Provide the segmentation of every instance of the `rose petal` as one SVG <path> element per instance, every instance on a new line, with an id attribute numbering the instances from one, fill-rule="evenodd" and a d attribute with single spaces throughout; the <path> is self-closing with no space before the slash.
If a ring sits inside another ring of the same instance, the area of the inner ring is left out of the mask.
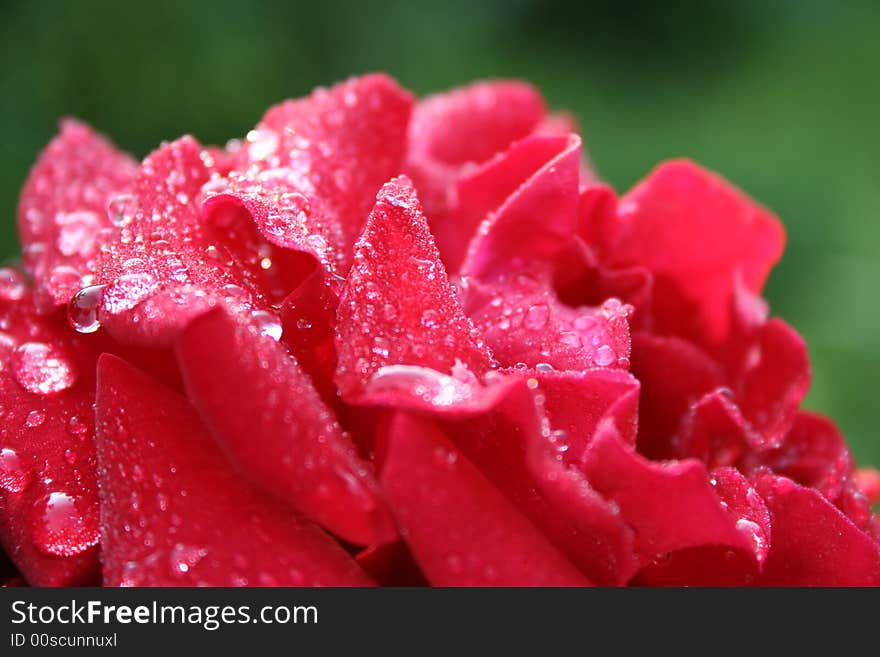
<path id="1" fill-rule="evenodd" d="M 632 308 L 612 298 L 599 308 L 583 307 L 574 308 L 561 303 L 553 286 L 552 272 L 543 268 L 511 275 L 488 283 L 470 280 L 464 296 L 464 308 L 484 337 L 494 356 L 502 366 L 550 367 L 560 370 L 581 370 L 593 367 L 629 368 L 630 339 L 627 319 Z"/>
<path id="2" fill-rule="evenodd" d="M 834 502 L 852 479 L 854 472 L 854 462 L 843 437 L 833 422 L 825 417 L 800 410 L 795 417 L 792 428 L 778 447 L 755 456 L 757 463 L 770 467 L 776 474 L 790 478 L 803 486 L 818 490 L 829 501 Z"/>
<path id="3" fill-rule="evenodd" d="M 645 564 L 676 550 L 703 545 L 724 545 L 746 551 L 758 562 L 762 556 L 760 548 L 748 532 L 737 529 L 740 518 L 735 511 L 725 508 L 724 501 L 713 488 L 703 464 L 695 460 L 667 462 L 651 462 L 640 456 L 612 431 L 601 431 L 593 440 L 581 465 L 591 485 L 604 497 L 613 501 L 619 506 L 623 519 L 636 530 L 636 546 Z"/>
<path id="4" fill-rule="evenodd" d="M 179 338 L 176 349 L 188 396 L 230 461 L 259 485 L 290 503 L 295 508 L 334 533 L 355 544 L 366 545 L 386 542 L 396 537 L 396 530 L 367 464 L 357 458 L 353 444 L 343 433 L 330 410 L 323 404 L 311 383 L 288 352 L 270 337 L 261 336 L 254 327 L 238 321 L 219 310 L 193 320 Z"/>
<path id="5" fill-rule="evenodd" d="M 388 430 L 384 461 L 380 478 L 403 534 L 416 559 L 432 584 L 442 586 L 581 586 L 590 584 L 480 473 L 430 421 L 399 413 L 393 419 Z"/>
<path id="6" fill-rule="evenodd" d="M 387 364 L 425 367 L 449 373 L 458 362 L 477 374 L 483 374 L 491 366 L 491 358 L 459 304 L 442 264 L 411 184 L 407 178 L 401 177 L 386 184 L 377 196 L 377 203 L 355 248 L 355 260 L 338 308 L 336 345 L 339 358 L 337 381 L 343 396 L 355 395 L 365 387 L 374 374 Z"/>
<path id="7" fill-rule="evenodd" d="M 522 269 L 524 264 L 533 261 L 546 262 L 561 252 L 574 234 L 576 228 L 578 207 L 579 162 L 581 141 L 575 134 L 567 139 L 566 147 L 518 187 L 497 210 L 486 219 L 470 245 L 462 270 L 463 275 L 483 280 L 490 279 Z M 515 148 L 512 157 L 517 158 L 519 149 Z"/>
<path id="8" fill-rule="evenodd" d="M 676 439 L 687 410 L 704 395 L 722 386 L 726 380 L 721 367 L 706 354 L 691 343 L 678 338 L 639 333 L 633 335 L 633 372 L 641 383 L 639 449 L 641 453 L 655 459 L 672 458 L 679 454 L 680 446 Z"/>
<path id="9" fill-rule="evenodd" d="M 61 123 L 60 134 L 44 149 L 23 188 L 18 211 L 19 232 L 23 248 L 25 267 L 34 279 L 36 306 L 40 312 L 48 312 L 57 306 L 66 304 L 94 271 L 94 261 L 103 233 L 112 227 L 110 215 L 116 212 L 115 201 L 124 199 L 133 182 L 135 164 L 129 156 L 120 152 L 85 124 L 67 118 Z"/>
<path id="10" fill-rule="evenodd" d="M 565 432 L 571 456 L 577 459 L 584 453 L 600 422 L 610 420 L 627 443 L 635 445 L 638 419 L 639 382 L 631 375 L 622 371 L 598 369 L 581 372 L 539 372 L 535 375 L 545 399 L 544 403 L 552 428 Z"/>
<path id="11" fill-rule="evenodd" d="M 65 321 L 56 314 L 41 317 L 34 308 L 34 300 L 16 271 L 2 268 L 0 275 L 8 280 L 18 280 L 17 293 L 10 298 L 11 287 L 5 287 L 0 304 L 0 360 L 0 532 L 0 540 L 17 567 L 31 584 L 39 586 L 64 586 L 96 583 L 99 570 L 97 545 L 99 541 L 98 508 L 94 447 L 92 440 L 95 354 L 67 330 Z"/>
<path id="12" fill-rule="evenodd" d="M 495 395 L 482 397 L 485 407 L 468 415 L 453 406 L 449 411 L 434 410 L 433 416 L 445 433 L 455 441 L 465 455 L 568 559 L 598 585 L 619 585 L 625 583 L 635 571 L 636 565 L 632 534 L 612 505 L 593 491 L 582 475 L 562 455 L 575 451 L 566 444 L 564 435 L 545 419 L 544 411 L 536 403 L 536 391 L 549 401 L 559 384 L 549 373 L 533 372 L 509 373 L 491 384 Z M 592 407 L 582 410 L 584 417 L 601 417 L 600 422 L 614 423 L 618 411 L 613 404 L 604 408 L 605 400 L 590 399 L 588 384 L 572 382 L 572 389 L 580 385 L 581 390 L 569 390 L 569 398 L 579 397 L 577 403 Z M 626 406 L 627 391 L 620 391 L 621 410 Z M 550 422 L 572 417 L 563 413 L 557 417 L 550 413 Z"/>
<path id="13" fill-rule="evenodd" d="M 271 497 L 258 492 L 235 474 L 184 398 L 161 386 L 116 357 L 105 355 L 99 361 L 97 405 L 99 470 L 103 535 L 102 559 L 106 586 L 268 585 L 273 586 L 368 585 L 371 581 L 343 549 L 317 527 Z"/>
<path id="14" fill-rule="evenodd" d="M 736 465 L 754 452 L 766 448 L 767 442 L 764 437 L 757 433 L 743 416 L 739 408 L 731 400 L 730 392 L 723 389 L 706 394 L 690 408 L 681 428 L 680 445 L 675 456 L 686 458 L 691 457 L 700 459 L 712 467 Z"/>
<path id="15" fill-rule="evenodd" d="M 450 271 L 457 273 L 467 253 L 469 244 L 483 220 L 502 206 L 507 198 L 514 194 L 519 187 L 533 176 L 543 167 L 570 148 L 571 140 L 568 136 L 531 136 L 510 145 L 510 147 L 476 169 L 462 173 L 455 183 L 452 205 L 448 212 L 429 215 L 431 227 L 443 259 Z"/>
<path id="16" fill-rule="evenodd" d="M 817 491 L 797 485 L 788 478 L 765 475 L 756 484 L 770 511 L 773 530 L 773 542 L 760 579 L 760 584 L 774 586 L 880 586 L 880 543 L 854 525 Z"/>
<path id="17" fill-rule="evenodd" d="M 311 273 L 283 301 L 280 314 L 283 328 L 282 341 L 310 377 L 326 404 L 335 405 L 338 401 L 334 378 L 338 362 L 335 343 L 336 312 L 338 305 L 338 295 L 320 267 L 316 266 Z"/>
<path id="18" fill-rule="evenodd" d="M 763 326 L 758 335 L 758 339 L 747 355 L 742 385 L 737 389 L 737 400 L 744 415 L 770 442 L 778 442 L 786 433 L 794 420 L 795 414 L 809 387 L 811 378 L 809 361 L 804 341 L 793 329 L 781 320 L 773 318 Z"/>
<path id="19" fill-rule="evenodd" d="M 720 178 L 685 160 L 664 163 L 621 199 L 615 228 L 594 235 L 610 266 L 642 265 L 655 274 L 655 314 L 659 332 L 694 338 L 708 344 L 722 341 L 729 330 L 731 300 L 736 277 L 740 276 L 747 289 L 759 293 L 770 270 L 781 255 L 784 243 L 784 232 L 776 217 Z M 693 315 L 681 313 L 689 306 Z"/>
<path id="20" fill-rule="evenodd" d="M 328 89 L 318 89 L 307 98 L 286 101 L 269 109 L 255 129 L 249 133 L 241 153 L 240 170 L 250 169 L 244 176 L 268 176 L 282 183 L 289 193 L 307 197 L 312 218 L 308 222 L 318 236 L 333 249 L 343 276 L 350 261 L 350 248 L 361 231 L 377 190 L 382 184 L 400 171 L 406 146 L 406 134 L 413 98 L 386 75 L 375 74 L 352 79 Z M 259 228 L 269 238 L 272 232 L 270 224 L 258 219 Z"/>

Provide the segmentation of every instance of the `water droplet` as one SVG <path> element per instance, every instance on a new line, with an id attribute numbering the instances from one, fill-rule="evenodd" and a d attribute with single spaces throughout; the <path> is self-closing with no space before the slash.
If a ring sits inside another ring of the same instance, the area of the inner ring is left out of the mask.
<path id="1" fill-rule="evenodd" d="M 550 372 L 554 370 L 553 366 L 548 363 L 537 363 L 535 366 L 535 370 L 539 372 Z"/>
<path id="2" fill-rule="evenodd" d="M 75 464 L 77 460 L 77 455 L 75 451 L 69 448 L 64 450 L 64 457 L 66 462 L 71 465 Z"/>
<path id="3" fill-rule="evenodd" d="M 615 362 L 617 357 L 612 347 L 608 345 L 601 345 L 595 352 L 593 358 L 596 364 L 601 367 L 606 367 Z"/>
<path id="4" fill-rule="evenodd" d="M 439 317 L 437 310 L 429 309 L 424 311 L 421 317 L 421 325 L 427 328 L 431 328 L 437 326 Z"/>
<path id="5" fill-rule="evenodd" d="M 206 556 L 207 552 L 204 548 L 178 543 L 172 549 L 170 555 L 171 568 L 173 573 L 183 575 L 187 573 L 201 561 Z"/>
<path id="6" fill-rule="evenodd" d="M 0 488 L 9 493 L 18 493 L 25 489 L 30 482 L 32 474 L 30 470 L 26 468 L 16 451 L 11 448 L 3 448 L 0 452 Z"/>
<path id="7" fill-rule="evenodd" d="M 26 289 L 23 277 L 15 270 L 9 267 L 5 267 L 0 270 L 0 299 L 12 301 L 21 299 L 24 296 Z"/>
<path id="8" fill-rule="evenodd" d="M 130 194 L 117 194 L 109 199 L 106 206 L 107 217 L 114 226 L 121 227 L 130 223 L 133 217 L 133 208 L 134 196 Z"/>
<path id="9" fill-rule="evenodd" d="M 276 316 L 267 311 L 259 310 L 251 312 L 251 317 L 254 321 L 259 332 L 263 336 L 269 337 L 275 341 L 279 341 L 283 333 L 282 325 Z"/>
<path id="10" fill-rule="evenodd" d="M 72 556 L 80 553 L 97 544 L 99 540 L 100 534 L 95 514 L 83 514 L 84 502 L 66 493 L 60 492 L 52 492 L 37 502 L 34 509 L 33 539 L 38 548 L 46 554 L 54 556 Z"/>
<path id="11" fill-rule="evenodd" d="M 436 464 L 443 466 L 452 466 L 458 461 L 458 454 L 453 450 L 439 444 L 434 450 L 434 459 Z"/>
<path id="12" fill-rule="evenodd" d="M 591 329 L 596 326 L 597 322 L 594 316 L 588 315 L 583 315 L 576 318 L 573 323 L 574 328 L 580 331 L 586 331 Z"/>
<path id="13" fill-rule="evenodd" d="M 77 376 L 77 371 L 73 363 L 65 353 L 59 349 L 44 343 L 30 342 L 20 345 L 13 356 L 13 366 L 16 379 L 23 388 L 34 394 L 47 395 L 60 392 L 69 388 L 75 383 Z"/>
<path id="14" fill-rule="evenodd" d="M 73 436 L 83 440 L 88 436 L 89 430 L 89 425 L 78 416 L 74 415 L 69 418 L 68 423 L 68 432 Z"/>
<path id="15" fill-rule="evenodd" d="M 545 328 L 548 323 L 550 315 L 549 307 L 545 304 L 538 304 L 530 307 L 526 313 L 523 323 L 525 327 L 536 331 Z"/>
<path id="16" fill-rule="evenodd" d="M 93 333 L 101 327 L 98 317 L 98 310 L 102 302 L 105 285 L 93 285 L 81 289 L 74 295 L 68 305 L 68 322 L 78 333 Z"/>
<path id="17" fill-rule="evenodd" d="M 270 269 L 272 266 L 272 260 L 268 257 L 263 257 L 260 261 L 260 265 L 261 269 L 266 270 Z"/>
<path id="18" fill-rule="evenodd" d="M 41 426 L 45 422 L 46 416 L 45 412 L 41 410 L 31 410 L 28 414 L 25 420 L 25 427 L 30 428 L 35 428 Z"/>

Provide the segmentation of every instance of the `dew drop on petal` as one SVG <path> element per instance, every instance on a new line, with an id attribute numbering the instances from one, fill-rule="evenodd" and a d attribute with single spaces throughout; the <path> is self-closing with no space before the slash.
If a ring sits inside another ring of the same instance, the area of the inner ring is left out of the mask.
<path id="1" fill-rule="evenodd" d="M 32 536 L 38 549 L 46 554 L 54 556 L 72 556 L 83 552 L 98 543 L 100 535 L 99 529 L 94 516 L 82 514 L 83 503 L 75 497 L 63 492 L 53 492 L 36 502 L 34 509 Z"/>
<path id="2" fill-rule="evenodd" d="M 30 470 L 25 466 L 16 451 L 11 448 L 4 448 L 0 450 L 0 488 L 9 493 L 18 493 L 25 489 L 29 483 L 32 475 Z"/>
<path id="3" fill-rule="evenodd" d="M 120 227 L 126 225 L 131 221 L 131 213 L 134 200 L 134 196 L 130 194 L 118 194 L 108 199 L 106 207 L 107 216 L 110 222 L 115 226 Z"/>
<path id="4" fill-rule="evenodd" d="M 24 295 L 26 290 L 23 278 L 18 272 L 13 269 L 8 267 L 0 268 L 0 299 L 12 301 L 21 299 Z"/>
<path id="5" fill-rule="evenodd" d="M 35 428 L 41 426 L 45 422 L 46 416 L 45 412 L 41 410 L 31 410 L 26 417 L 24 425 L 27 428 Z"/>
<path id="6" fill-rule="evenodd" d="M 549 307 L 545 304 L 538 304 L 531 306 L 527 311 L 523 323 L 526 328 L 537 331 L 545 328 L 548 323 L 550 314 Z"/>
<path id="7" fill-rule="evenodd" d="M 279 341 L 282 335 L 282 325 L 276 316 L 267 311 L 259 310 L 251 312 L 251 317 L 261 335 L 269 337 L 275 341 Z"/>
<path id="8" fill-rule="evenodd" d="M 29 342 L 19 346 L 13 356 L 13 370 L 17 381 L 25 389 L 34 394 L 47 395 L 57 393 L 69 388 L 75 383 L 77 376 L 77 370 L 67 354 L 61 350 L 44 343 L 34 342 Z"/>
<path id="9" fill-rule="evenodd" d="M 601 367 L 608 367 L 616 361 L 617 357 L 612 347 L 608 345 L 602 345 L 594 352 L 594 362 Z"/>
<path id="10" fill-rule="evenodd" d="M 70 326 L 80 333 L 93 333 L 101 327 L 98 317 L 98 311 L 103 299 L 103 292 L 107 285 L 93 285 L 81 289 L 74 295 L 68 305 L 68 319 Z"/>

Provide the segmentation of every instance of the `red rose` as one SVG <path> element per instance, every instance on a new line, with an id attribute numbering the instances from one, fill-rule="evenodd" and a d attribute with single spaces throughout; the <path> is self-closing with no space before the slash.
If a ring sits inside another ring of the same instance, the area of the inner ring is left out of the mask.
<path id="1" fill-rule="evenodd" d="M 809 385 L 809 364 L 803 340 L 781 320 L 769 319 L 759 292 L 783 249 L 784 233 L 776 217 L 716 176 L 687 161 L 666 162 L 622 198 L 594 178 L 569 118 L 549 115 L 534 89 L 516 82 L 482 83 L 417 102 L 387 77 L 373 74 L 273 107 L 244 140 L 216 150 L 187 137 L 162 145 L 139 165 L 81 124 L 69 120 L 40 157 L 23 190 L 18 219 L 29 283 L 13 268 L 0 271 L 0 540 L 22 578 L 33 585 L 354 585 L 424 583 L 439 585 L 568 585 L 679 584 L 880 585 L 880 525 L 869 504 L 879 493 L 876 474 L 856 472 L 844 440 L 830 420 L 797 409 Z"/>

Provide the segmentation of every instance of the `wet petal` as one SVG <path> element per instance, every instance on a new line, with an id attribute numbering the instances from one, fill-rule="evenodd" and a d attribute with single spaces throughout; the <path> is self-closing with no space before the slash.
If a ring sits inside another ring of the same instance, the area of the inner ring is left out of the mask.
<path id="1" fill-rule="evenodd" d="M 719 365 L 699 348 L 684 340 L 639 333 L 633 337 L 633 374 L 641 381 L 639 451 L 651 458 L 672 458 L 679 454 L 680 446 L 677 437 L 687 410 L 704 395 L 722 386 L 725 382 L 724 373 Z"/>
<path id="2" fill-rule="evenodd" d="M 19 299 L 0 298 L 0 407 L 0 540 L 20 571 L 31 584 L 39 586 L 60 586 L 96 583 L 98 575 L 99 526 L 94 446 L 92 440 L 95 354 L 67 330 L 66 322 L 56 314 L 41 317 L 35 311 L 31 293 L 23 288 Z M 11 269 L 1 269 L 0 276 L 20 276 Z"/>
<path id="3" fill-rule="evenodd" d="M 602 431 L 593 440 L 581 465 L 590 483 L 599 493 L 619 506 L 623 518 L 636 532 L 636 546 L 645 564 L 676 550 L 705 545 L 724 545 L 747 552 L 758 562 L 762 557 L 761 549 L 748 533 L 738 529 L 739 516 L 713 488 L 703 464 L 695 460 L 653 462 L 643 458 L 621 440 L 614 431 Z"/>
<path id="4" fill-rule="evenodd" d="M 553 286 L 552 271 L 543 269 L 512 274 L 488 283 L 470 280 L 464 295 L 464 308 L 484 337 L 494 356 L 502 366 L 550 367 L 560 370 L 582 370 L 592 367 L 628 368 L 630 363 L 630 340 L 628 318 L 632 308 L 615 299 L 610 299 L 600 307 L 570 307 L 560 301 Z"/>
<path id="5" fill-rule="evenodd" d="M 638 420 L 639 381 L 629 374 L 618 370 L 595 369 L 582 372 L 538 372 L 534 374 L 544 397 L 544 406 L 553 429 L 565 432 L 570 455 L 577 459 L 584 453 L 600 422 L 609 421 L 615 426 L 624 440 L 630 444 L 635 444 Z"/>
<path id="6" fill-rule="evenodd" d="M 476 375 L 482 375 L 491 365 L 490 356 L 459 304 L 433 241 L 414 191 L 408 179 L 401 177 L 385 185 L 380 192 L 363 234 L 356 244 L 354 262 L 338 309 L 336 343 L 339 356 L 337 381 L 344 396 L 357 394 L 381 368 L 391 365 L 417 366 L 449 373 L 458 362 Z"/>
<path id="7" fill-rule="evenodd" d="M 481 226 L 470 245 L 462 270 L 463 275 L 484 280 L 520 270 L 529 262 L 546 262 L 561 252 L 576 232 L 578 207 L 579 162 L 581 143 L 579 136 L 571 135 L 566 142 L 566 147 L 518 187 L 495 212 L 490 215 Z"/>
<path id="8" fill-rule="evenodd" d="M 505 201 L 521 186 L 545 166 L 571 147 L 571 139 L 566 136 L 532 136 L 514 143 L 507 149 L 474 170 L 463 172 L 454 185 L 453 201 L 448 213 L 429 214 L 431 230 L 436 239 L 443 259 L 450 271 L 457 273 L 465 257 L 470 243 L 484 219 L 504 205 Z"/>
<path id="9" fill-rule="evenodd" d="M 241 151 L 239 169 L 246 177 L 267 176 L 276 178 L 292 194 L 304 195 L 309 201 L 308 224 L 333 249 L 344 276 L 350 260 L 350 248 L 361 231 L 379 187 L 401 170 L 406 142 L 406 134 L 413 98 L 386 75 L 375 74 L 352 79 L 328 89 L 317 89 L 308 98 L 286 101 L 269 109 L 255 129 L 249 133 Z M 257 221 L 262 232 L 269 237 L 273 231 L 269 222 Z"/>
<path id="10" fill-rule="evenodd" d="M 550 401 L 559 386 L 546 372 L 509 373 L 502 381 L 495 383 L 497 393 L 491 405 L 473 414 L 433 412 L 437 423 L 456 443 L 465 455 L 568 559 L 597 584 L 618 585 L 625 583 L 635 571 L 636 565 L 632 534 L 613 505 L 596 493 L 577 469 L 565 457 L 571 450 L 564 430 L 555 429 L 554 421 L 564 422 L 572 416 L 557 412 L 558 404 Z M 615 423 L 615 405 L 605 406 L 602 399 L 594 400 L 581 389 L 578 403 L 591 407 L 582 411 L 584 417 L 601 417 L 600 422 Z M 548 419 L 538 400 L 539 395 L 554 407 Z M 626 407 L 625 391 L 618 400 Z"/>
<path id="11" fill-rule="evenodd" d="M 773 542 L 759 583 L 774 586 L 880 586 L 880 543 L 865 532 L 859 529 L 817 491 L 796 484 L 787 478 L 765 475 L 758 480 L 757 488 L 769 507 L 773 529 Z"/>
<path id="12" fill-rule="evenodd" d="M 259 492 L 234 473 L 186 400 L 114 357 L 105 355 L 99 362 L 97 407 L 103 541 L 104 584 L 116 586 L 268 585 L 272 586 L 369 585 L 369 579 L 345 551 L 318 527 L 299 516 L 277 500 Z"/>
<path id="13" fill-rule="evenodd" d="M 804 341 L 791 327 L 781 320 L 773 318 L 761 328 L 754 344 L 747 354 L 742 382 L 737 392 L 737 401 L 744 414 L 756 428 L 771 442 L 778 442 L 785 434 L 793 422 L 795 414 L 809 387 L 811 377 L 809 359 Z"/>
<path id="14" fill-rule="evenodd" d="M 301 512 L 349 542 L 364 545 L 386 542 L 395 538 L 396 531 L 368 465 L 356 456 L 354 447 L 296 362 L 281 345 L 269 336 L 261 336 L 257 327 L 236 320 L 218 310 L 192 321 L 177 343 L 177 354 L 189 398 L 232 463 L 261 487 L 276 494 Z"/>
<path id="15" fill-rule="evenodd" d="M 381 475 L 382 484 L 404 536 L 416 559 L 432 584 L 443 586 L 580 586 L 590 584 L 480 473 L 430 421 L 398 413 L 390 424 Z"/>
<path id="16" fill-rule="evenodd" d="M 71 119 L 62 121 L 60 134 L 46 147 L 30 174 L 22 192 L 18 213 L 19 231 L 24 253 L 25 267 L 34 279 L 36 306 L 42 312 L 47 312 L 57 306 L 66 304 L 93 274 L 100 241 L 105 232 L 111 229 L 134 178 L 135 162 L 127 155 L 122 153 L 84 124 Z"/>
<path id="17" fill-rule="evenodd" d="M 757 463 L 768 466 L 777 474 L 787 477 L 806 487 L 816 489 L 827 499 L 834 502 L 854 475 L 853 459 L 839 430 L 831 420 L 810 412 L 800 411 L 795 417 L 792 428 L 777 448 L 755 455 Z"/>

